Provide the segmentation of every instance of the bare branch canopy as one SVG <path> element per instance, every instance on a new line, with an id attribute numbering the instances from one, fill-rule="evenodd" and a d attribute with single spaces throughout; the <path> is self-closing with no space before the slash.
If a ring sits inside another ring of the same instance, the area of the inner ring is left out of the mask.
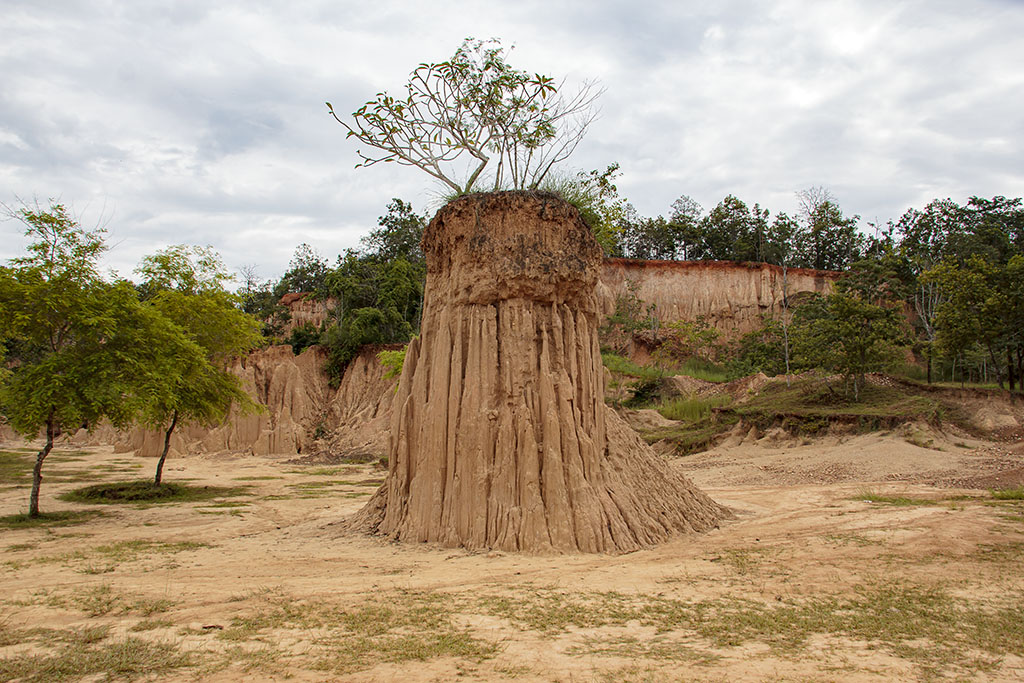
<path id="1" fill-rule="evenodd" d="M 361 161 L 356 168 L 384 162 L 418 167 L 458 194 L 478 189 L 537 189 L 553 167 L 570 156 L 597 115 L 593 105 L 603 91 L 592 81 L 584 83 L 574 96 L 564 96 L 561 91 L 564 82 L 556 85 L 551 77 L 517 70 L 505 63 L 505 51 L 498 40 L 483 41 L 467 38 L 448 62 L 420 64 L 410 75 L 404 99 L 382 92 L 351 114 L 352 122 L 339 117 L 328 101 L 328 113 L 348 131 L 346 135 L 374 149 L 370 152 L 357 151 Z"/>

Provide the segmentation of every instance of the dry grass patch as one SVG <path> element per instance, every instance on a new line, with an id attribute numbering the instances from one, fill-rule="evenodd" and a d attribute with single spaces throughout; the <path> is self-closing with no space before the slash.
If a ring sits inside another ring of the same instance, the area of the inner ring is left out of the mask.
<path id="1" fill-rule="evenodd" d="M 940 670 L 962 673 L 986 670 L 996 665 L 1002 656 L 1024 651 L 1024 595 L 1018 593 L 987 601 L 972 601 L 956 598 L 942 588 L 886 583 L 858 585 L 853 596 L 829 595 L 803 599 L 779 599 L 772 603 L 749 599 L 729 598 L 693 602 L 667 598 L 616 593 L 578 593 L 528 588 L 516 596 L 494 595 L 478 598 L 477 609 L 505 619 L 519 628 L 555 636 L 577 629 L 593 630 L 630 625 L 650 628 L 666 637 L 635 640 L 619 636 L 600 636 L 577 648 L 577 652 L 639 658 L 662 658 L 683 642 L 696 661 L 751 643 L 766 644 L 775 655 L 797 659 L 808 655 L 808 640 L 813 636 L 851 640 L 867 649 L 882 649 L 916 665 L 923 673 Z"/>
<path id="2" fill-rule="evenodd" d="M 258 605 L 255 610 L 235 617 L 228 627 L 218 633 L 218 638 L 241 645 L 255 643 L 272 644 L 287 640 L 304 643 L 308 649 L 302 660 L 311 659 L 313 669 L 340 675 L 370 668 L 381 663 L 397 663 L 447 657 L 482 660 L 498 652 L 496 645 L 475 637 L 467 630 L 456 625 L 453 619 L 457 605 L 452 597 L 429 592 L 399 591 L 370 597 L 358 605 L 344 605 L 316 599 L 302 600 L 276 592 L 268 592 L 257 597 Z"/>
<path id="3" fill-rule="evenodd" d="M 119 679 L 132 680 L 144 677 L 151 678 L 196 664 L 194 655 L 180 652 L 173 643 L 156 643 L 134 637 L 109 642 L 105 636 L 97 641 L 89 638 L 78 640 L 55 636 L 43 645 L 53 646 L 49 654 L 24 654 L 0 659 L 0 679 L 33 682 L 47 682 L 79 680 L 91 676 L 104 675 L 103 680 Z"/>
<path id="4" fill-rule="evenodd" d="M 0 528 L 13 529 L 48 528 L 82 524 L 102 514 L 101 512 L 92 510 L 73 510 L 69 511 L 44 512 L 37 516 L 31 516 L 26 513 L 4 516 L 0 517 Z"/>
<path id="5" fill-rule="evenodd" d="M 108 584 L 101 584 L 72 592 L 55 593 L 50 591 L 41 591 L 35 594 L 29 604 L 42 604 L 52 608 L 79 611 L 91 618 L 113 615 L 122 615 L 135 614 L 147 617 L 170 610 L 177 602 L 167 598 L 155 598 L 139 594 L 118 591 Z"/>

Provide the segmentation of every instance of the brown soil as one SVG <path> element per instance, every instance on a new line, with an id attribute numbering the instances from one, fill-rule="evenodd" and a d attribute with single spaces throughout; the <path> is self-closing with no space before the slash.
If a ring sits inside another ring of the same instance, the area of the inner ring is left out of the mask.
<path id="1" fill-rule="evenodd" d="M 896 432 L 779 447 L 742 443 L 671 461 L 671 465 L 736 513 L 708 534 L 686 536 L 631 554 L 538 556 L 400 544 L 340 532 L 337 520 L 358 510 L 384 477 L 374 465 L 310 467 L 259 456 L 188 456 L 169 463 L 166 480 L 251 487 L 234 508 L 210 502 L 155 506 L 102 506 L 104 515 L 76 526 L 1 531 L 0 678 L 20 680 L 42 665 L 21 655 L 59 656 L 77 638 L 90 653 L 138 642 L 158 643 L 164 653 L 191 653 L 191 665 L 154 674 L 158 680 L 439 681 L 452 679 L 537 681 L 764 680 L 1020 680 L 1024 675 L 1024 634 L 1019 616 L 1024 605 L 1024 502 L 994 500 L 987 490 L 961 486 L 1018 481 L 1024 465 L 1021 444 L 949 443 L 934 435 L 930 449 L 913 444 L 913 434 Z M 57 501 L 55 495 L 81 484 L 147 474 L 154 461 L 92 447 L 79 461 L 48 461 L 42 499 L 45 512 L 86 507 Z M 0 490 L 0 516 L 24 510 L 28 489 L 21 483 Z M 82 482 L 58 482 L 77 473 Z"/>

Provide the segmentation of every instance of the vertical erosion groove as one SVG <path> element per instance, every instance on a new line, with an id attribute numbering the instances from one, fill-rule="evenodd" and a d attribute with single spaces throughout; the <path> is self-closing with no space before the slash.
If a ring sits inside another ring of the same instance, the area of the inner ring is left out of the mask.
<path id="1" fill-rule="evenodd" d="M 348 526 L 401 540 L 437 542 L 444 545 L 535 552 L 625 552 L 660 542 L 680 533 L 708 530 L 727 513 L 659 458 L 603 404 L 604 378 L 597 336 L 599 310 L 596 289 L 602 251 L 573 207 L 553 197 L 524 191 L 465 196 L 440 210 L 424 233 L 428 273 L 421 337 L 410 344 L 396 396 L 386 483 Z"/>

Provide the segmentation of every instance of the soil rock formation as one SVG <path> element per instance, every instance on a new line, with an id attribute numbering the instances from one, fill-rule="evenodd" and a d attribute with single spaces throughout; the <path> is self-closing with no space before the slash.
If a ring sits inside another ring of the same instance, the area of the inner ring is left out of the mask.
<path id="1" fill-rule="evenodd" d="M 555 197 L 539 193 L 503 192 L 462 197 L 441 209 L 424 232 L 423 244 L 428 270 L 421 336 L 409 345 L 393 411 L 387 477 L 379 492 L 347 526 L 402 540 L 457 546 L 538 552 L 626 552 L 657 543 L 679 533 L 704 531 L 714 527 L 725 511 L 659 458 L 604 403 L 604 374 L 596 330 L 608 304 L 597 293 L 602 251 L 574 207 Z"/>
<path id="2" fill-rule="evenodd" d="M 281 335 L 289 335 L 294 329 L 308 324 L 318 328 L 328 319 L 330 309 L 334 307 L 336 303 L 335 299 L 318 300 L 310 293 L 287 293 L 280 299 L 279 303 L 288 310 L 289 315 L 287 320 L 282 327 Z"/>
<path id="3" fill-rule="evenodd" d="M 726 339 L 734 339 L 763 326 L 763 314 L 769 314 L 776 319 L 781 317 L 784 285 L 783 269 L 772 264 L 704 261 L 649 261 L 614 258 L 605 260 L 602 267 L 601 280 L 615 295 L 630 295 L 630 288 L 635 286 L 635 295 L 646 304 L 655 304 L 654 314 L 663 322 L 682 320 L 692 321 L 701 316 Z M 812 293 L 828 294 L 841 273 L 790 267 L 785 276 L 791 307 Z"/>
<path id="4" fill-rule="evenodd" d="M 295 356 L 290 346 L 272 346 L 236 359 L 231 371 L 242 379 L 243 385 L 255 403 L 263 407 L 262 412 L 243 415 L 234 411 L 220 426 L 185 425 L 174 431 L 171 443 L 171 455 L 232 452 L 259 455 L 304 455 L 324 450 L 338 456 L 354 453 L 378 457 L 385 453 L 395 381 L 383 378 L 384 369 L 376 359 L 376 349 L 366 348 L 350 362 L 337 388 L 332 388 L 323 368 L 327 353 L 319 347 L 312 347 Z M 158 456 L 163 448 L 163 432 L 138 428 L 118 432 L 107 424 L 90 433 L 82 429 L 73 439 L 78 444 L 112 444 L 120 451 L 132 451 L 141 456 Z"/>

